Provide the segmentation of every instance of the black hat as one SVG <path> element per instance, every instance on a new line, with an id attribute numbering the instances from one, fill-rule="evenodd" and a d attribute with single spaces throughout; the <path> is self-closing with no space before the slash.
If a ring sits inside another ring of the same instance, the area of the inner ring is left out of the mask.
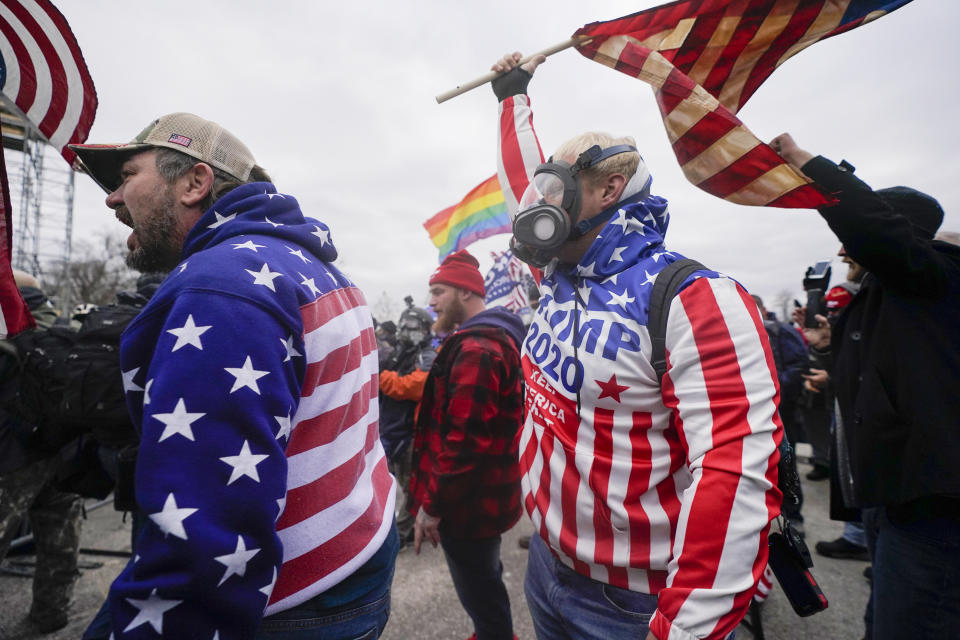
<path id="1" fill-rule="evenodd" d="M 938 201 L 930 196 L 914 189 L 903 186 L 897 186 L 876 191 L 880 198 L 895 211 L 907 217 L 913 227 L 928 239 L 932 239 L 943 221 L 944 213 Z"/>
<path id="2" fill-rule="evenodd" d="M 388 320 L 380 323 L 380 329 L 381 327 L 385 333 L 389 334 L 395 334 L 397 329 L 396 324 L 392 321 Z"/>

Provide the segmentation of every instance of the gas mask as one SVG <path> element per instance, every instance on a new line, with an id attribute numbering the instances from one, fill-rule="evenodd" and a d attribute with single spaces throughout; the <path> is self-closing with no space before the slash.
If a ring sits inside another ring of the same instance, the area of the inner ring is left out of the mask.
<path id="1" fill-rule="evenodd" d="M 398 325 L 397 335 L 399 341 L 408 345 L 419 345 L 426 339 L 429 334 L 429 328 L 431 323 L 431 319 L 427 313 L 421 309 L 414 307 L 410 307 L 402 312 Z"/>
<path id="2" fill-rule="evenodd" d="M 596 145 L 581 153 L 573 165 L 562 161 L 550 161 L 539 166 L 520 201 L 517 214 L 513 221 L 513 236 L 510 242 L 511 249 L 518 258 L 534 267 L 543 268 L 554 258 L 564 243 L 582 236 L 594 227 L 606 221 L 617 208 L 605 210 L 588 219 L 578 221 L 582 202 L 580 172 L 608 158 L 621 153 L 636 152 L 636 147 L 622 144 L 603 149 Z M 645 181 L 643 197 L 649 192 L 649 180 Z"/>

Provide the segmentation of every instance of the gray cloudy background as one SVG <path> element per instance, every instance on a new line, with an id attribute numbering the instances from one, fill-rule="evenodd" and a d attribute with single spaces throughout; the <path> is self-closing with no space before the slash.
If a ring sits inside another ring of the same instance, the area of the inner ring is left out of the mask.
<path id="1" fill-rule="evenodd" d="M 188 110 L 221 123 L 246 142 L 282 192 L 296 195 L 305 213 L 328 223 L 341 256 L 338 262 L 374 303 L 386 292 L 396 302 L 408 293 L 425 302 L 427 278 L 437 263 L 437 253 L 421 224 L 433 214 L 457 201 L 496 169 L 497 103 L 487 86 L 438 106 L 433 96 L 482 74 L 505 51 L 533 52 L 565 39 L 584 23 L 618 17 L 660 2 L 526 0 L 365 2 L 213 0 L 133 2 L 116 0 L 54 0 L 76 34 L 99 94 L 99 110 L 88 142 L 128 141 L 158 114 Z M 860 177 L 876 188 L 904 183 L 937 196 L 947 213 L 943 229 L 960 231 L 960 177 L 955 153 L 960 147 L 956 123 L 959 3 L 946 0 L 916 0 L 890 15 L 847 34 L 819 43 L 789 60 L 768 79 L 738 116 L 764 141 L 788 130 L 807 150 L 854 164 Z M 766 297 L 798 291 L 805 267 L 835 255 L 838 243 L 815 211 L 740 207 L 706 195 L 685 180 L 672 153 L 650 87 L 568 50 L 547 59 L 530 86 L 538 135 L 547 153 L 573 134 L 592 129 L 634 135 L 653 175 L 653 191 L 670 199 L 672 219 L 667 245 L 737 279 L 751 291 Z M 121 227 L 103 206 L 103 195 L 87 177 L 78 177 L 74 239 Z M 504 248 L 509 237 L 503 234 L 470 247 L 486 269 L 490 250 Z"/>

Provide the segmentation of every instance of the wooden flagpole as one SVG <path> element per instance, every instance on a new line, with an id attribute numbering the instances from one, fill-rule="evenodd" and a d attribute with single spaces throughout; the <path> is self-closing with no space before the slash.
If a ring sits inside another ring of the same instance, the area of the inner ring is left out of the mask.
<path id="1" fill-rule="evenodd" d="M 488 83 L 497 77 L 502 74 L 492 71 L 482 76 L 436 96 L 436 100 L 438 104 Z M 583 36 L 575 36 L 541 51 L 531 54 L 523 58 L 519 64 L 523 64 L 540 55 L 549 56 L 587 41 L 591 38 Z"/>

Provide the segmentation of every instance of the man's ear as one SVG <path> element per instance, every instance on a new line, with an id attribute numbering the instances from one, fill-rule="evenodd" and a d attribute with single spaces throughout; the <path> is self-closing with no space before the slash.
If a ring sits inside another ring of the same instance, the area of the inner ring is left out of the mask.
<path id="1" fill-rule="evenodd" d="M 601 206 L 605 209 L 617 203 L 628 181 L 624 175 L 619 173 L 614 173 L 604 178 L 603 185 L 603 190 Z"/>
<path id="2" fill-rule="evenodd" d="M 214 180 L 214 174 L 212 168 L 204 162 L 198 162 L 182 176 L 178 179 L 179 189 L 178 197 L 181 204 L 188 207 L 193 207 L 202 202 L 211 191 Z"/>

